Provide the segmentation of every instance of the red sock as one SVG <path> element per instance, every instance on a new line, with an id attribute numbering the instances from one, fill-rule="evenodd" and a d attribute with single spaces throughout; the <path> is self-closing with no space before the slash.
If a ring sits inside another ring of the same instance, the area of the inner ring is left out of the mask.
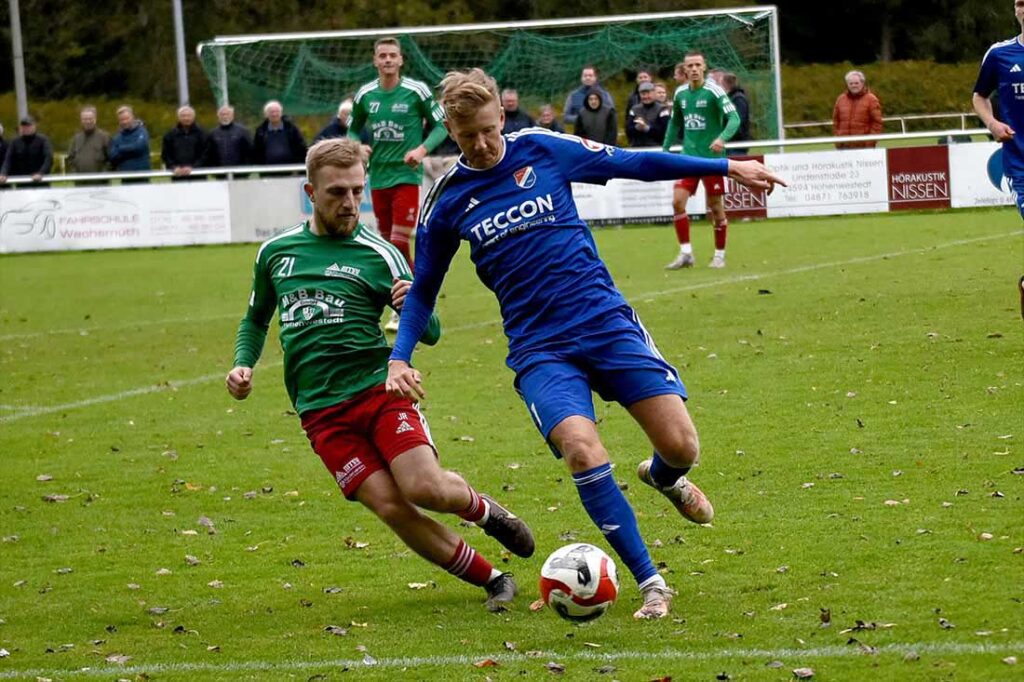
<path id="1" fill-rule="evenodd" d="M 678 243 L 683 244 L 690 242 L 690 222 L 688 214 L 683 214 L 675 215 L 673 220 Z"/>
<path id="2" fill-rule="evenodd" d="M 410 236 L 412 231 L 411 227 L 397 224 L 393 226 L 389 241 L 401 252 L 405 259 L 411 270 L 413 269 L 413 261 L 410 249 Z"/>
<path id="3" fill-rule="evenodd" d="M 444 567 L 447 572 L 471 584 L 478 586 L 485 586 L 489 581 L 493 568 L 491 564 L 463 541 L 461 540 L 452 558 Z"/>
<path id="4" fill-rule="evenodd" d="M 726 247 L 726 241 L 728 224 L 728 220 L 726 219 L 715 224 L 714 229 L 714 234 L 715 248 L 719 250 L 724 250 Z"/>
<path id="5" fill-rule="evenodd" d="M 486 509 L 486 504 L 480 496 L 472 487 L 467 485 L 471 498 L 470 504 L 462 510 L 455 513 L 464 520 L 476 523 L 482 518 Z"/>

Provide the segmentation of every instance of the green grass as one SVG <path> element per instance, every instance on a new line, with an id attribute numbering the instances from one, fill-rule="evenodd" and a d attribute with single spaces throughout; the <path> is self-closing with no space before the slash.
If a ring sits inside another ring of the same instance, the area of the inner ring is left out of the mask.
<path id="1" fill-rule="evenodd" d="M 480 592 L 418 559 L 358 505 L 345 502 L 309 447 L 284 393 L 276 337 L 270 338 L 252 397 L 233 402 L 221 386 L 248 291 L 254 245 L 0 257 L 0 639 L 0 678 L 204 680 L 241 679 L 551 679 L 550 660 L 565 665 L 564 679 L 682 679 L 787 680 L 795 667 L 812 667 L 818 679 L 1011 679 L 1004 656 L 1024 657 L 1024 476 L 1011 473 L 1023 464 L 1022 322 L 1014 285 L 1023 268 L 1020 220 L 1011 209 L 733 224 L 727 270 L 663 271 L 674 241 L 668 227 L 597 231 L 596 238 L 616 280 L 687 383 L 703 447 L 703 464 L 693 475 L 717 505 L 714 527 L 689 526 L 631 473 L 649 447 L 622 407 L 597 403 L 600 428 L 654 555 L 679 593 L 671 619 L 641 624 L 630 618 L 639 596 L 627 576 L 613 611 L 590 625 L 572 626 L 547 611 L 529 612 L 540 564 L 566 537 L 603 542 L 582 509 L 563 464 L 552 460 L 511 387 L 496 306 L 462 253 L 453 266 L 439 307 L 447 332 L 439 345 L 416 355 L 429 395 L 425 405 L 444 462 L 482 490 L 494 492 L 534 527 L 539 548 L 532 560 L 502 558 L 499 546 L 475 529 L 459 529 L 486 556 L 517 575 L 522 593 L 509 614 L 487 614 Z M 695 226 L 699 264 L 710 258 L 710 228 Z M 843 633 L 859 620 L 892 627 Z M 820 627 L 821 609 L 830 609 L 832 626 Z M 197 523 L 203 515 L 214 521 L 216 535 Z M 500 660 L 499 667 L 473 667 L 487 657 Z M 348 629 L 343 637 L 326 633 L 328 624 Z M 131 656 L 123 669 L 105 657 Z M 349 549 L 345 538 L 370 544 Z"/>

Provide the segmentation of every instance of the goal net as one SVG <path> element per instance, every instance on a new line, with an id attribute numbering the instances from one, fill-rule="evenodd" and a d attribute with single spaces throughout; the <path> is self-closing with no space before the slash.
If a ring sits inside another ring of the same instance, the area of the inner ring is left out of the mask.
<path id="1" fill-rule="evenodd" d="M 198 54 L 219 103 L 229 102 L 246 112 L 258 113 L 267 100 L 279 99 L 291 115 L 334 113 L 339 102 L 377 75 L 371 62 L 373 41 L 391 34 L 400 40 L 404 57 L 403 74 L 436 86 L 448 70 L 479 66 L 495 77 L 501 87 L 518 89 L 522 108 L 535 113 L 540 104 L 550 101 L 559 112 L 568 92 L 579 86 L 579 73 L 585 65 L 597 66 L 603 84 L 611 90 L 621 116 L 637 68 L 651 68 L 673 93 L 672 69 L 691 48 L 704 52 L 709 67 L 735 72 L 750 101 L 752 133 L 760 139 L 778 139 L 782 136 L 777 9 L 773 6 L 734 9 L 469 25 L 221 37 L 199 44 Z"/>

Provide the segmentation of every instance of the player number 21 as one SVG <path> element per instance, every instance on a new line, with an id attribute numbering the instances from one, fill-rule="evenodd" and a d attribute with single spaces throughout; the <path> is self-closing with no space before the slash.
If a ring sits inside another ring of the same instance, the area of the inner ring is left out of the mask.
<path id="1" fill-rule="evenodd" d="M 277 276 L 282 278 L 291 276 L 295 261 L 295 257 L 282 257 L 277 274 Z"/>

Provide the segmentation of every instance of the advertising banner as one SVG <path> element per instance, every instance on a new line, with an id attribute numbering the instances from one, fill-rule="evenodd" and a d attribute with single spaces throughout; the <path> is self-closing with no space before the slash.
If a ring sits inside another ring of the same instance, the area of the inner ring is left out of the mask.
<path id="1" fill-rule="evenodd" d="M 1009 205 L 1013 204 L 1009 183 L 1002 175 L 1002 146 L 998 142 L 951 145 L 948 149 L 949 158 L 951 193 L 951 204 L 952 208 Z"/>
<path id="2" fill-rule="evenodd" d="M 767 217 L 780 217 L 888 212 L 888 185 L 885 149 L 853 149 L 848 150 L 765 155 L 765 163 L 788 181 L 789 187 L 778 187 L 767 199 Z"/>
<path id="3" fill-rule="evenodd" d="M 729 218 L 767 218 L 767 192 L 763 190 L 751 190 L 726 177 L 726 192 L 723 197 L 724 207 Z M 756 160 L 764 163 L 764 156 L 759 155 L 755 156 L 729 157 L 735 160 Z"/>
<path id="4" fill-rule="evenodd" d="M 892 148 L 887 150 L 890 210 L 939 209 L 950 208 L 949 146 L 930 146 L 926 147 Z"/>
<path id="5" fill-rule="evenodd" d="M 72 188 L 20 189 L 0 192 L 0 253 L 24 252 L 124 248 L 218 243 L 230 242 L 231 226 L 227 182 L 191 182 Z"/>

